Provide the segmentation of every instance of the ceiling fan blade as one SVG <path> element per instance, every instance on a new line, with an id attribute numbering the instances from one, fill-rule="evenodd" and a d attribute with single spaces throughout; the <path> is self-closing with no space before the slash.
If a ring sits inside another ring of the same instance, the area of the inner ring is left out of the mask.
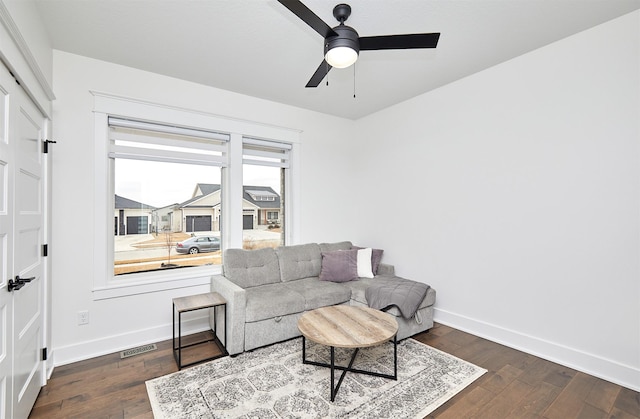
<path id="1" fill-rule="evenodd" d="M 310 87 L 317 87 L 322 81 L 328 73 L 332 66 L 328 64 L 324 59 L 323 61 L 319 66 L 305 87 L 309 88 Z"/>
<path id="2" fill-rule="evenodd" d="M 292 12 L 317 32 L 324 38 L 331 36 L 337 36 L 333 29 L 329 26 L 306 6 L 300 0 L 277 0 L 280 3 Z"/>
<path id="3" fill-rule="evenodd" d="M 375 50 L 400 49 L 436 48 L 441 33 L 426 33 L 424 34 L 415 34 L 393 35 L 380 36 L 362 37 L 359 38 L 360 46 L 360 50 Z"/>

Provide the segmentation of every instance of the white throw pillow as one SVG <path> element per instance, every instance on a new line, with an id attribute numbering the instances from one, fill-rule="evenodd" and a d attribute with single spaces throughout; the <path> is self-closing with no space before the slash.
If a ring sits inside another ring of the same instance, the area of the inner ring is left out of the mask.
<path id="1" fill-rule="evenodd" d="M 372 253 L 372 248 L 366 248 L 364 249 L 359 249 L 357 253 L 357 269 L 358 277 L 367 278 L 374 278 L 374 275 L 372 271 L 372 263 L 371 259 Z"/>

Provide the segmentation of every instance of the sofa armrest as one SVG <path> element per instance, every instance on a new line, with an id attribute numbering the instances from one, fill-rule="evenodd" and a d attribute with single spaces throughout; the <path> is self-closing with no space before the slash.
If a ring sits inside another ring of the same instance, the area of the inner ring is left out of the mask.
<path id="1" fill-rule="evenodd" d="M 378 267 L 377 275 L 388 276 L 394 276 L 395 274 L 395 270 L 394 265 L 387 264 L 383 263 L 380 263 Z"/>
<path id="2" fill-rule="evenodd" d="M 219 293 L 227 301 L 226 308 L 226 326 L 222 307 L 218 307 L 215 314 L 215 327 L 218 338 L 224 343 L 226 348 L 230 355 L 240 354 L 244 351 L 245 318 L 246 300 L 246 294 L 245 290 L 221 275 L 214 275 L 211 280 L 211 291 Z M 210 318 L 211 327 L 214 328 L 213 321 L 214 317 L 212 312 Z M 226 330 L 226 343 L 225 340 L 225 328 Z"/>

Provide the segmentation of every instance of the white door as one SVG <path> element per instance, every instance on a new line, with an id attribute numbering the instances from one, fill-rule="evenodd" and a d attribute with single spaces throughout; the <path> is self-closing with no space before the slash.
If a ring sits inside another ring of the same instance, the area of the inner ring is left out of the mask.
<path id="1" fill-rule="evenodd" d="M 9 276 L 13 270 L 13 248 L 11 244 L 13 240 L 13 205 L 9 205 L 9 197 L 13 195 L 13 174 L 10 168 L 10 164 L 13 160 L 13 150 L 9 145 L 9 128 L 8 124 L 9 104 L 9 95 L 7 90 L 11 83 L 16 83 L 0 63 L 0 419 L 11 418 L 12 396 L 13 342 L 12 336 L 13 296 L 7 291 Z"/>
<path id="2" fill-rule="evenodd" d="M 44 213 L 43 130 L 45 119 L 25 93 L 0 63 L 0 418 L 27 418 L 34 403 L 44 378 L 44 364 L 42 360 L 43 334 L 44 261 L 42 251 L 44 232 Z M 13 287 L 9 286 L 11 281 L 17 284 Z"/>

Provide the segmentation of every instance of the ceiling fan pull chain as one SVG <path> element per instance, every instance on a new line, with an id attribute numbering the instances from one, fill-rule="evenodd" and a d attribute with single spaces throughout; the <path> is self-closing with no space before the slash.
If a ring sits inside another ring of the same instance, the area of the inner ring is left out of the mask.
<path id="1" fill-rule="evenodd" d="M 355 100 L 356 96 L 356 66 L 354 62 L 353 69 L 353 97 Z"/>
<path id="2" fill-rule="evenodd" d="M 329 86 L 329 66 L 328 62 L 325 61 L 326 67 L 327 68 L 326 73 L 327 77 L 326 82 L 326 86 Z"/>

